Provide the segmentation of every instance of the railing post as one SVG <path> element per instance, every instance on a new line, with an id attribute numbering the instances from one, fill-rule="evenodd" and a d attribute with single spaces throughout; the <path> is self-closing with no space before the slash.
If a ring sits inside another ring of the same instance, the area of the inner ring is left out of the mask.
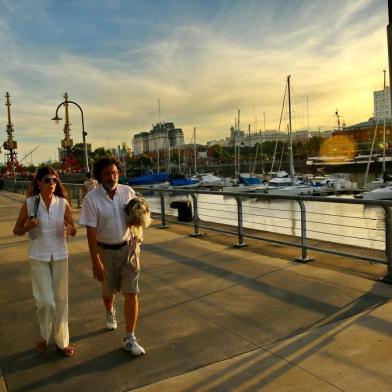
<path id="1" fill-rule="evenodd" d="M 165 201 L 163 192 L 159 192 L 161 208 L 161 224 L 159 227 L 159 228 L 164 229 L 168 228 L 167 224 L 166 223 L 165 206 Z"/>
<path id="2" fill-rule="evenodd" d="M 242 203 L 241 199 L 239 197 L 235 197 L 235 199 L 237 203 L 237 207 L 238 225 L 238 243 L 237 243 L 232 246 L 237 247 L 242 247 L 247 246 L 243 239 L 244 232 L 243 225 L 243 220 Z"/>
<path id="3" fill-rule="evenodd" d="M 387 206 L 384 206 L 385 220 L 385 250 L 387 266 L 387 272 L 385 276 L 380 279 L 381 280 L 390 283 L 392 283 L 392 236 L 391 238 L 392 232 L 391 228 L 392 220 L 391 208 Z"/>
<path id="4" fill-rule="evenodd" d="M 297 200 L 300 207 L 301 223 L 301 249 L 302 253 L 300 257 L 295 258 L 295 261 L 305 263 L 312 261 L 314 259 L 311 257 L 307 256 L 307 249 L 306 220 L 306 209 L 303 200 Z"/>
<path id="5" fill-rule="evenodd" d="M 193 213 L 194 229 L 194 233 L 190 235 L 193 237 L 198 237 L 202 236 L 202 235 L 199 230 L 199 224 L 198 207 L 197 198 L 195 194 L 193 193 L 189 194 L 191 195 L 193 202 Z"/>

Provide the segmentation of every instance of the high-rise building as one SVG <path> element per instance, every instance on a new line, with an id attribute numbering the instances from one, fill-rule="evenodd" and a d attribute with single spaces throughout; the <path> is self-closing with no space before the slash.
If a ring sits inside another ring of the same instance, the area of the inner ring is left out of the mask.
<path id="1" fill-rule="evenodd" d="M 158 123 L 153 125 L 153 129 L 148 132 L 142 132 L 135 135 L 133 139 L 133 146 L 134 154 L 137 155 L 150 151 L 157 151 L 170 148 L 178 147 L 184 145 L 184 137 L 183 132 L 181 128 L 175 128 L 174 123 L 170 122 L 165 123 Z"/>
<path id="2" fill-rule="evenodd" d="M 384 118 L 384 109 L 385 111 L 385 118 L 391 118 L 391 104 L 390 87 L 386 85 L 385 92 L 384 94 L 384 90 L 376 91 L 374 93 L 374 116 L 375 118 L 380 120 Z M 384 95 L 385 97 L 385 105 L 384 102 Z"/>

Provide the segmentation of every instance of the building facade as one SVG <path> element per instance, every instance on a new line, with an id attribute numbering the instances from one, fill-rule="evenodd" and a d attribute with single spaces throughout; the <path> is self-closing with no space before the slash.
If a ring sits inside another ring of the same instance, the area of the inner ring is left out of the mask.
<path id="1" fill-rule="evenodd" d="M 389 119 L 392 117 L 391 114 L 391 104 L 390 87 L 386 85 L 385 92 L 383 91 L 385 90 L 375 91 L 374 94 L 374 117 L 377 119 L 383 119 L 384 117 Z"/>
<path id="2" fill-rule="evenodd" d="M 333 136 L 338 135 L 344 135 L 356 143 L 359 151 L 362 146 L 367 146 L 371 144 L 374 137 L 376 142 L 375 148 L 379 148 L 384 138 L 384 134 L 383 119 L 370 118 L 368 121 L 363 122 L 347 127 L 341 131 L 337 131 L 333 132 Z M 385 138 L 387 146 L 392 144 L 392 119 L 386 119 L 385 134 Z"/>
<path id="3" fill-rule="evenodd" d="M 232 126 L 230 129 L 230 136 L 225 139 L 207 141 L 207 147 L 214 145 L 219 145 L 223 147 L 234 147 L 234 145 L 249 146 L 253 147 L 258 143 L 281 141 L 287 143 L 289 140 L 287 132 L 278 132 L 275 130 L 260 131 L 247 134 L 243 131 L 237 130 L 236 132 Z M 317 136 L 324 139 L 330 137 L 333 131 L 323 131 L 325 132 L 313 131 L 309 132 L 305 130 L 292 133 L 292 137 L 293 143 L 301 141 L 307 141 L 310 137 Z"/>
<path id="4" fill-rule="evenodd" d="M 172 122 L 167 122 L 165 123 L 158 123 L 152 126 L 154 127 L 148 132 L 141 132 L 135 135 L 134 136 L 132 142 L 134 154 L 139 155 L 148 152 L 154 152 L 165 149 L 172 148 L 177 148 L 184 145 L 184 136 L 181 128 L 176 128 Z"/>

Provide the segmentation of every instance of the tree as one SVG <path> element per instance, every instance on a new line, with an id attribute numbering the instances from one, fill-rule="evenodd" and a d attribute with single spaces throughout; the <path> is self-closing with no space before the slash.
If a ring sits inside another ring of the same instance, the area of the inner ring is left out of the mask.
<path id="1" fill-rule="evenodd" d="M 151 157 L 144 154 L 139 157 L 139 159 L 140 163 L 145 167 L 151 167 L 153 164 L 153 159 Z"/>
<path id="2" fill-rule="evenodd" d="M 221 160 L 223 155 L 223 147 L 220 145 L 214 144 L 216 145 L 212 145 L 209 149 L 209 151 L 212 156 L 213 157 L 219 160 Z"/>
<path id="3" fill-rule="evenodd" d="M 71 150 L 75 157 L 78 163 L 83 167 L 85 163 L 84 150 L 84 144 L 82 143 L 78 143 L 74 144 Z M 88 143 L 86 144 L 87 148 L 87 152 L 89 157 L 91 157 L 91 144 Z"/>
<path id="4" fill-rule="evenodd" d="M 37 167 L 35 165 L 31 164 L 25 167 L 26 171 L 28 171 L 30 173 L 35 173 L 37 171 Z"/>
<path id="5" fill-rule="evenodd" d="M 91 154 L 92 160 L 95 161 L 103 157 L 112 157 L 113 155 L 111 151 L 111 150 L 106 149 L 103 147 L 98 147 L 100 148 L 96 148 Z"/>

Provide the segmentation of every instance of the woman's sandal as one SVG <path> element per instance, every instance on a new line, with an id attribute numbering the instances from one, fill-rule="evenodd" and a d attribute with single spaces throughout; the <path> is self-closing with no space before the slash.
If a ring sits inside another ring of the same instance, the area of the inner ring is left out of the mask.
<path id="1" fill-rule="evenodd" d="M 36 349 L 39 353 L 43 353 L 47 350 L 48 346 L 47 342 L 45 340 L 41 340 L 37 343 L 36 348 Z"/>
<path id="2" fill-rule="evenodd" d="M 74 355 L 75 351 L 75 349 L 71 346 L 66 347 L 62 349 L 56 345 L 56 352 L 63 356 L 64 357 L 70 357 Z"/>

